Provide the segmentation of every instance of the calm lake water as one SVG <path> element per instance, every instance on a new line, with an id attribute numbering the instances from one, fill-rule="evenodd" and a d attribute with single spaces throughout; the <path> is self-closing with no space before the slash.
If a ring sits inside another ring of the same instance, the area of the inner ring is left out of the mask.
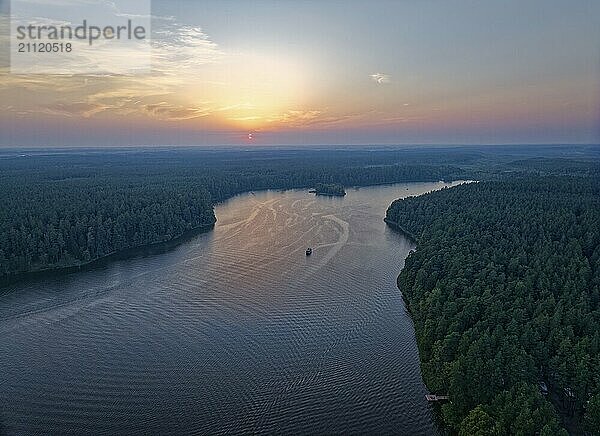
<path id="1" fill-rule="evenodd" d="M 240 195 L 215 208 L 218 222 L 213 231 L 199 235 L 166 253 L 113 262 L 92 270 L 23 282 L 0 289 L 0 434 L 217 434 L 247 432 L 270 433 L 359 433 L 436 434 L 433 413 L 424 397 L 426 390 L 421 378 L 413 327 L 395 280 L 413 244 L 383 223 L 386 208 L 394 199 L 452 185 L 439 182 L 350 189 L 346 198 L 315 197 L 305 191 L 267 192 Z M 313 255 L 305 256 L 306 247 L 313 246 Z"/>

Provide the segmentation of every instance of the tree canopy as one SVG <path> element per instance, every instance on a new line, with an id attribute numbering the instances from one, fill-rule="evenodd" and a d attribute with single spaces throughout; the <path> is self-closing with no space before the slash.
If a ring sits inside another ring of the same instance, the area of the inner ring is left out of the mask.
<path id="1" fill-rule="evenodd" d="M 451 402 L 443 406 L 444 419 L 455 431 L 487 434 L 491 427 L 490 416 L 497 434 L 554 434 L 560 421 L 580 423 L 582 414 L 595 432 L 599 432 L 597 399 L 600 391 L 600 186 L 598 177 L 524 177 L 468 184 L 394 202 L 387 211 L 386 220 L 397 224 L 417 240 L 417 250 L 408 256 L 398 282 L 414 319 L 424 379 L 431 390 L 449 394 Z M 541 380 L 550 386 L 549 398 L 544 398 L 537 385 Z"/>
<path id="2" fill-rule="evenodd" d="M 143 151 L 48 153 L 0 158 L 0 278 L 33 271 L 81 265 L 122 250 L 175 239 L 187 231 L 212 225 L 216 221 L 212 205 L 241 192 L 263 189 L 283 189 L 340 184 L 347 186 L 413 181 L 434 181 L 459 177 L 465 172 L 456 167 L 441 164 L 431 165 L 420 163 L 418 158 L 406 159 L 402 162 L 389 162 L 390 152 L 376 157 L 365 155 L 357 158 L 354 153 L 318 152 L 307 153 L 279 152 L 276 159 L 272 153 L 235 151 L 172 151 Z"/>

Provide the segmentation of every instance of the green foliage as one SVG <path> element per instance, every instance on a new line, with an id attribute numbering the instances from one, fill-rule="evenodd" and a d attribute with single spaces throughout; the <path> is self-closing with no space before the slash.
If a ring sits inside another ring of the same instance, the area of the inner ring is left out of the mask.
<path id="1" fill-rule="evenodd" d="M 318 184 L 366 185 L 404 181 L 432 181 L 459 176 L 463 171 L 444 165 L 422 165 L 417 158 L 398 164 L 388 159 L 394 154 L 386 153 L 379 157 L 361 154 L 359 159 L 352 153 L 320 152 L 305 153 L 280 151 L 275 159 L 272 152 L 218 151 L 151 151 L 147 150 L 107 152 L 98 153 L 93 151 L 23 155 L 0 159 L 0 277 L 38 270 L 80 265 L 118 251 L 173 239 L 192 229 L 212 225 L 215 221 L 213 204 L 241 192 L 252 190 L 309 187 Z"/>
<path id="2" fill-rule="evenodd" d="M 320 183 L 316 185 L 314 189 L 316 194 L 319 195 L 344 196 L 347 194 L 344 187 L 338 184 L 326 184 Z"/>
<path id="3" fill-rule="evenodd" d="M 558 430 L 558 422 L 553 405 L 539 394 L 537 380 L 545 380 L 560 402 L 565 398 L 563 388 L 570 387 L 575 395 L 576 417 L 582 412 L 589 394 L 596 395 L 600 392 L 600 184 L 598 178 L 550 177 L 529 177 L 501 181 L 473 183 L 395 202 L 388 208 L 387 219 L 400 225 L 417 238 L 419 247 L 407 259 L 398 281 L 414 319 L 425 382 L 432 390 L 449 394 L 452 402 L 443 407 L 444 420 L 457 431 L 481 414 L 470 416 L 480 404 L 494 421 L 500 434 L 531 434 Z"/>
<path id="4" fill-rule="evenodd" d="M 495 427 L 495 422 L 485 411 L 482 406 L 479 405 L 470 412 L 460 425 L 459 436 L 490 436 L 497 435 L 498 433 Z"/>
<path id="5" fill-rule="evenodd" d="M 593 434 L 600 434 L 600 393 L 592 396 L 587 405 L 586 409 L 585 422 L 585 426 L 587 430 Z"/>
<path id="6" fill-rule="evenodd" d="M 122 183 L 107 180 L 27 181 L 14 180 L 4 184 L 2 203 L 9 206 L 0 210 L 0 276 L 15 273 L 66 266 L 79 265 L 124 249 L 170 240 L 189 230 L 213 224 L 215 220 L 210 194 L 202 187 L 195 183 L 167 183 L 132 177 Z"/>
<path id="7" fill-rule="evenodd" d="M 552 405 L 543 399 L 536 386 L 520 383 L 509 390 L 500 392 L 493 400 L 490 407 L 491 415 L 495 417 L 497 434 L 525 436 L 544 432 L 555 435 L 567 434 L 565 430 L 560 428 Z"/>

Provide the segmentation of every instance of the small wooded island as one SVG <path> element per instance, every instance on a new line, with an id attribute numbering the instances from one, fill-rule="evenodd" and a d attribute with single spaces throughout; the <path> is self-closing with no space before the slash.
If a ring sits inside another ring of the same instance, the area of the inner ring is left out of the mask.
<path id="1" fill-rule="evenodd" d="M 337 196 L 342 197 L 346 195 L 346 192 L 343 186 L 338 184 L 317 184 L 314 189 L 313 189 L 308 192 L 318 195 L 333 196 Z"/>

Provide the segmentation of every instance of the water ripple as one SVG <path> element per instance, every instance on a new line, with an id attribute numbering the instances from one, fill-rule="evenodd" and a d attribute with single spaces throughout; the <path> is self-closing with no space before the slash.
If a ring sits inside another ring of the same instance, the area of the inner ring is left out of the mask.
<path id="1" fill-rule="evenodd" d="M 441 184 L 413 184 L 353 190 L 343 199 L 315 198 L 302 191 L 266 192 L 236 197 L 217 208 L 218 223 L 212 232 L 201 235 L 167 253 L 115 262 L 95 270 L 25 282 L 3 289 L 0 302 L 0 434 L 159 434 L 314 433 L 436 434 L 432 414 L 424 398 L 413 328 L 394 280 L 412 244 L 385 226 L 381 218 L 392 199 L 440 188 Z M 304 256 L 306 246 L 313 246 L 313 256 Z"/>

